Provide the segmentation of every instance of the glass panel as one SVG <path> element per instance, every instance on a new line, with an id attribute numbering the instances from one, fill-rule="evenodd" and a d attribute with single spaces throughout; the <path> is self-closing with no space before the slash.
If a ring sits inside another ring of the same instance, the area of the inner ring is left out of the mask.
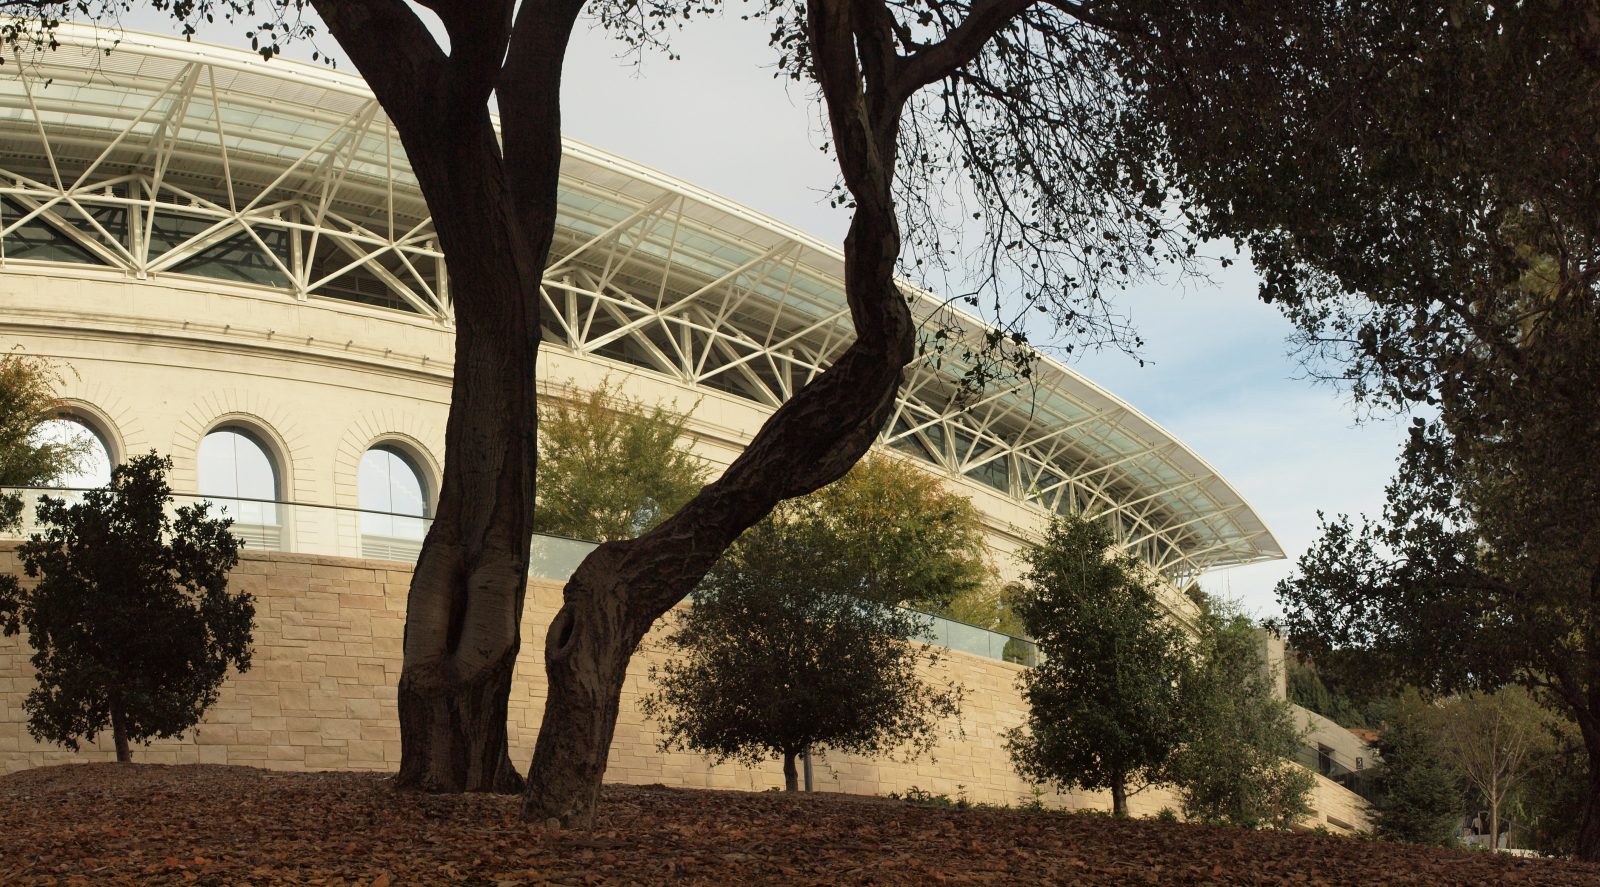
<path id="1" fill-rule="evenodd" d="M 79 200 L 87 216 L 80 214 L 70 206 L 58 204 L 56 208 L 62 219 L 89 237 L 108 246 L 126 246 L 128 241 L 126 224 L 127 216 L 126 210 L 119 206 L 99 206 Z M 100 229 L 105 229 L 106 235 L 102 235 Z M 95 228 L 96 222 L 100 228 Z"/>
<path id="2" fill-rule="evenodd" d="M 90 427 L 76 417 L 65 416 L 40 423 L 33 432 L 32 439 L 35 444 L 77 445 L 85 451 L 75 465 L 56 479 L 52 485 L 70 489 L 85 489 L 107 486 L 111 479 L 111 462 L 108 449 L 101 437 Z"/>
<path id="3" fill-rule="evenodd" d="M 199 491 L 202 496 L 212 501 L 239 525 L 276 527 L 279 522 L 276 503 L 279 491 L 276 469 L 265 449 L 252 435 L 242 429 L 226 427 L 211 432 L 203 440 L 198 452 Z"/>
<path id="4" fill-rule="evenodd" d="M 102 264 L 88 250 L 71 240 L 63 232 L 36 216 L 5 236 L 0 245 L 4 258 L 30 260 L 65 262 L 96 265 Z M 0 228 L 28 214 L 28 210 L 10 199 L 0 201 Z"/>
<path id="5" fill-rule="evenodd" d="M 148 248 L 149 257 L 153 260 L 217 224 L 218 220 L 198 218 L 178 215 L 163 209 L 155 212 L 151 218 Z"/>
<path id="6" fill-rule="evenodd" d="M 535 533 L 532 539 L 530 554 L 530 575 L 541 578 L 564 582 L 569 579 L 583 559 L 597 547 L 597 543 Z"/>
<path id="7" fill-rule="evenodd" d="M 938 461 L 925 444 L 913 433 L 909 431 L 911 424 L 902 416 L 894 423 L 891 440 L 889 446 L 910 454 L 924 461 L 938 465 Z"/>
<path id="8" fill-rule="evenodd" d="M 416 313 L 416 309 L 364 264 L 356 264 L 314 289 L 316 295 L 412 313 Z M 309 281 L 314 283 L 357 262 L 355 257 L 332 242 L 330 236 L 325 235 L 318 240 L 316 255 L 311 262 Z"/>
<path id="9" fill-rule="evenodd" d="M 993 459 L 975 468 L 965 472 L 966 476 L 972 478 L 1003 492 L 1009 492 L 1009 485 L 1007 467 L 1007 457 L 1002 456 Z"/>
<path id="10" fill-rule="evenodd" d="M 174 273 L 189 274 L 227 281 L 288 289 L 290 282 L 288 278 L 248 233 L 242 232 L 227 238 L 172 267 Z M 287 231 L 262 226 L 255 229 L 258 236 L 287 266 L 289 252 Z"/>
<path id="11" fill-rule="evenodd" d="M 420 542 L 425 537 L 426 496 L 419 473 L 409 459 L 393 447 L 381 446 L 370 449 L 364 454 L 359 467 L 358 485 L 363 535 Z"/>

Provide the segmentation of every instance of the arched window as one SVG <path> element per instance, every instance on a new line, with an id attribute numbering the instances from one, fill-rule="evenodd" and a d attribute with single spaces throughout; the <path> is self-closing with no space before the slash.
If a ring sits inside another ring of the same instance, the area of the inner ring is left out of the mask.
<path id="1" fill-rule="evenodd" d="M 47 443 L 68 446 L 80 451 L 76 463 L 67 471 L 53 481 L 54 486 L 70 489 L 85 489 L 105 486 L 110 483 L 112 462 L 109 449 L 104 439 L 91 425 L 75 416 L 63 415 L 38 424 L 33 433 L 34 441 L 41 444 Z"/>
<path id="2" fill-rule="evenodd" d="M 233 532 L 254 547 L 276 550 L 281 549 L 281 531 L 277 503 L 281 495 L 278 471 L 267 449 L 259 439 L 246 429 L 235 426 L 224 426 L 211 432 L 202 440 L 198 455 L 199 493 L 235 520 Z"/>
<path id="3" fill-rule="evenodd" d="M 395 446 L 380 445 L 367 450 L 360 461 L 358 483 L 364 556 L 387 559 L 410 559 L 416 556 L 426 532 L 426 518 L 428 514 L 428 497 L 421 473 L 412 459 Z"/>

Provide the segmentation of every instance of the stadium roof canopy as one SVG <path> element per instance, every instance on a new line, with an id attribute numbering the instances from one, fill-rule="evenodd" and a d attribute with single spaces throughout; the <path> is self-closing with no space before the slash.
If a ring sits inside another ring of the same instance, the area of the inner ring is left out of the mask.
<path id="1" fill-rule="evenodd" d="M 60 31 L 61 48 L 22 56 L 0 72 L 0 262 L 65 262 L 117 268 L 129 276 L 194 275 L 259 289 L 262 298 L 358 302 L 445 326 L 452 321 L 449 283 L 426 205 L 392 127 L 363 81 L 346 73 L 161 37 L 124 33 L 111 53 L 107 33 L 68 26 Z M 774 407 L 836 357 L 853 337 L 842 289 L 842 253 L 772 219 L 655 171 L 569 140 L 562 169 L 558 231 L 542 294 L 545 340 L 554 347 L 624 362 Z M 1131 548 L 1177 582 L 1214 567 L 1282 558 L 1281 547 L 1240 494 L 1194 452 L 1137 410 L 1063 365 L 1047 360 L 1031 381 L 972 397 L 958 396 L 959 367 L 947 359 L 941 368 L 922 363 L 911 370 L 883 442 L 954 475 L 965 476 L 1043 509 L 1105 516 Z M 931 296 L 913 294 L 919 317 L 942 309 Z M 981 324 L 967 317 L 962 324 L 978 336 Z"/>

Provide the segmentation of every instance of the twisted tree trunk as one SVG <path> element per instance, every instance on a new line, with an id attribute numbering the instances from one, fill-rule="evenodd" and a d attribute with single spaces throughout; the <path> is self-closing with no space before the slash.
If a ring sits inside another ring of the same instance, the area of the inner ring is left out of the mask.
<path id="1" fill-rule="evenodd" d="M 732 541 L 784 499 L 808 493 L 842 476 L 869 448 L 889 416 L 905 367 L 915 355 L 914 321 L 893 276 L 902 244 L 893 195 L 901 111 L 907 99 L 923 84 L 966 62 L 1004 22 L 1004 16 L 983 22 L 915 60 L 898 58 L 880 6 L 846 0 L 813 0 L 808 5 L 808 30 L 815 70 L 825 98 L 840 168 L 856 206 L 845 242 L 845 293 L 857 337 L 841 357 L 775 412 L 726 472 L 664 523 L 638 539 L 604 544 L 582 563 L 566 587 L 563 608 L 552 625 L 546 643 L 549 695 L 523 801 L 524 817 L 569 825 L 592 821 L 611 741 L 626 661 L 654 620 L 684 598 Z"/>

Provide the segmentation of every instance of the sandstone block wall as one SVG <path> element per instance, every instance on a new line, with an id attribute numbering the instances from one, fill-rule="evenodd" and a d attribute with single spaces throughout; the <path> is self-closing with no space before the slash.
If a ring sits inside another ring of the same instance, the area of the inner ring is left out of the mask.
<path id="1" fill-rule="evenodd" d="M 252 668 L 230 678 L 203 723 L 183 737 L 135 747 L 135 760 L 162 763 L 215 763 L 298 770 L 348 769 L 384 771 L 398 769 L 400 746 L 395 705 L 409 564 L 308 555 L 246 552 L 232 580 L 256 597 L 257 617 Z M 936 680 L 955 678 L 968 689 L 958 734 L 953 727 L 932 754 L 913 761 L 871 760 L 838 753 L 817 757 L 814 777 L 818 790 L 879 794 L 917 789 L 991 803 L 1014 804 L 1034 797 L 1034 788 L 1014 773 L 1002 744 L 1005 731 L 1022 722 L 1025 708 L 1015 685 L 1020 666 L 952 651 L 928 676 Z M 665 658 L 660 629 L 645 639 L 626 680 L 607 776 L 611 781 L 757 790 L 783 785 L 778 762 L 755 768 L 711 763 L 697 754 L 659 750 L 660 732 L 639 712 L 638 699 L 648 691 L 648 669 Z M 33 684 L 29 647 L 21 636 L 0 639 L 0 772 L 74 761 L 115 759 L 108 732 L 78 753 L 36 742 L 27 734 L 22 703 Z M 544 702 L 543 650 L 545 631 L 560 604 L 561 587 L 554 582 L 532 581 L 523 622 L 523 646 L 508 714 L 513 760 L 524 766 L 530 761 Z M 1315 822 L 1337 831 L 1367 826 L 1363 801 L 1319 776 Z M 1178 803 L 1167 791 L 1153 787 L 1130 796 L 1133 815 L 1150 815 Z M 1040 799 L 1049 806 L 1110 808 L 1106 795 L 1044 792 Z M 13 543 L 0 543 L 0 570 L 17 572 Z"/>

